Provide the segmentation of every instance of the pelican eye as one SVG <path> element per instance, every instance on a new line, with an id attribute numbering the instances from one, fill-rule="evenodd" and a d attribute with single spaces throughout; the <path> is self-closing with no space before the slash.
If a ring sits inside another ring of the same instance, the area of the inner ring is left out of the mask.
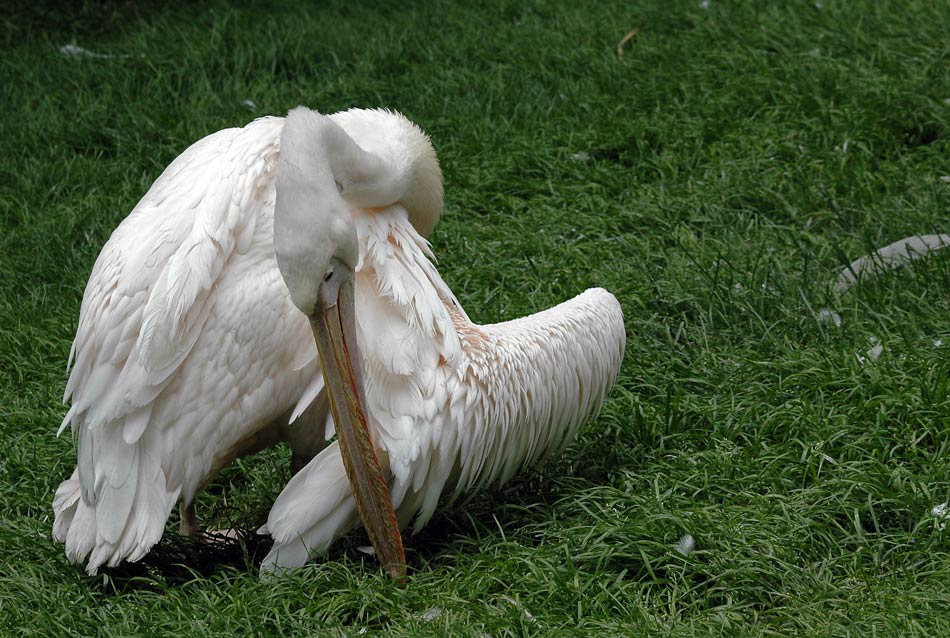
<path id="1" fill-rule="evenodd" d="M 324 278 L 324 282 L 328 282 L 332 277 L 334 273 L 333 269 L 331 268 L 326 274 Z"/>

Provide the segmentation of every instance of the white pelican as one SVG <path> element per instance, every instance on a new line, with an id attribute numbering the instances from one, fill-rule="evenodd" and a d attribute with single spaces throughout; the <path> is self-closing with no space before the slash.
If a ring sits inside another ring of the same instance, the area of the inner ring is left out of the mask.
<path id="1" fill-rule="evenodd" d="M 527 318 L 494 326 L 473 325 L 435 270 L 425 239 L 442 213 L 441 173 L 427 138 L 401 115 L 380 111 L 350 111 L 329 116 L 345 135 L 320 115 L 298 108 L 285 121 L 269 117 L 242 128 L 219 132 L 195 144 L 170 166 L 103 249 L 87 288 L 74 350 L 76 364 L 66 390 L 74 403 L 63 424 L 72 423 L 79 445 L 79 469 L 56 493 L 54 537 L 66 543 L 69 557 L 93 572 L 101 565 L 139 559 L 158 539 L 176 499 L 186 515 L 195 493 L 229 460 L 289 436 L 297 467 L 323 446 L 328 401 L 305 314 L 319 317 L 322 277 L 354 271 L 357 341 L 337 332 L 331 348 L 344 384 L 329 384 L 330 403 L 347 406 L 341 416 L 361 432 L 359 380 L 363 376 L 370 428 L 401 527 L 417 514 L 416 530 L 430 518 L 440 496 L 507 479 L 521 466 L 565 445 L 586 416 L 598 408 L 619 367 L 625 340 L 620 306 L 608 292 L 595 288 L 560 306 Z M 338 444 L 333 442 L 297 474 L 277 500 L 265 527 L 276 540 L 262 570 L 299 566 L 357 523 L 357 510 Z M 369 493 L 370 511 L 361 512 L 382 560 L 396 578 L 401 577 L 401 546 L 390 509 L 381 505 L 380 474 L 353 480 Z M 350 207 L 346 208 L 328 185 L 334 182 Z M 335 329 L 348 331 L 345 317 Z"/>

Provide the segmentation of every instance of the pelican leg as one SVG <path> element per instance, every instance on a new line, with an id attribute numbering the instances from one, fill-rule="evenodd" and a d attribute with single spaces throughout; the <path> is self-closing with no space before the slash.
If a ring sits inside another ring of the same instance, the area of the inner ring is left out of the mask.
<path id="1" fill-rule="evenodd" d="M 197 534 L 200 530 L 197 519 L 194 504 L 192 503 L 186 506 L 182 503 L 179 504 L 180 518 L 180 524 L 179 533 L 183 536 L 191 536 Z"/>
<path id="2" fill-rule="evenodd" d="M 180 517 L 180 524 L 179 533 L 183 536 L 198 536 L 198 541 L 207 542 L 213 544 L 221 541 L 225 539 L 236 539 L 240 537 L 240 533 L 233 528 L 217 530 L 202 530 L 198 522 L 193 502 L 186 507 L 183 503 L 179 505 Z"/>

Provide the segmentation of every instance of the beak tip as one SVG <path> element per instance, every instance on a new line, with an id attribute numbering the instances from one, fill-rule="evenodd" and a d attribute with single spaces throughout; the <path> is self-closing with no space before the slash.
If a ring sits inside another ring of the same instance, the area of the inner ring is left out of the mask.
<path id="1" fill-rule="evenodd" d="M 404 586 L 405 584 L 407 573 L 406 565 L 403 563 L 394 563 L 389 565 L 388 570 L 391 578 L 398 586 Z"/>

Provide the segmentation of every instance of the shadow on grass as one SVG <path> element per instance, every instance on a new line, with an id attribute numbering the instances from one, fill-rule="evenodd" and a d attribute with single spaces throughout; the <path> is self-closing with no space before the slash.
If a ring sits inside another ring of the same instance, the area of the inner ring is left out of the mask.
<path id="1" fill-rule="evenodd" d="M 170 531 L 138 562 L 100 568 L 98 576 L 88 578 L 90 585 L 106 596 L 119 596 L 137 592 L 162 592 L 187 586 L 199 580 L 225 580 L 235 574 L 258 574 L 261 563 L 273 544 L 271 537 L 257 534 L 256 527 L 234 525 L 235 537 L 226 537 L 207 532 L 186 537 Z M 403 534 L 410 572 L 429 569 L 429 565 L 449 560 L 460 550 L 487 537 L 499 536 L 498 526 L 518 528 L 518 511 L 522 511 L 523 524 L 534 521 L 521 510 L 530 509 L 513 505 L 491 507 L 488 497 L 481 495 L 474 502 L 439 512 L 419 534 L 413 535 L 406 529 Z M 380 568 L 378 562 L 366 549 L 371 543 L 361 527 L 352 531 L 334 543 L 327 555 L 311 559 L 316 562 L 343 562 L 368 575 Z"/>
<path id="2" fill-rule="evenodd" d="M 171 533 L 165 535 L 142 560 L 134 563 L 124 563 L 116 567 L 101 567 L 98 576 L 91 579 L 105 595 L 116 595 L 139 591 L 160 591 L 185 585 L 197 579 L 212 578 L 223 572 L 256 572 L 262 560 L 273 543 L 270 537 L 260 535 L 252 528 L 235 527 L 236 537 L 225 537 L 206 532 L 188 536 Z"/>

